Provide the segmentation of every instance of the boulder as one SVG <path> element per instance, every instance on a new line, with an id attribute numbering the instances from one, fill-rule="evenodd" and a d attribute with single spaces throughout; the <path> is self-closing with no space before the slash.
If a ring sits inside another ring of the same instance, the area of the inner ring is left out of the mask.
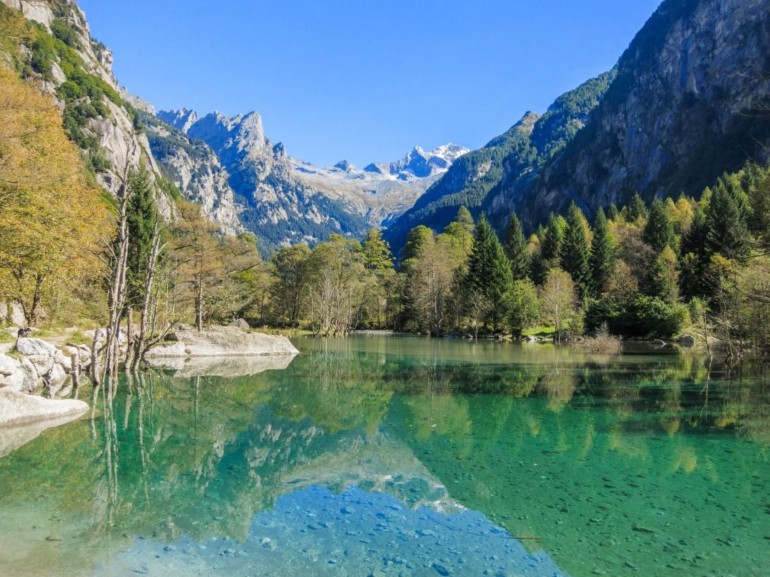
<path id="1" fill-rule="evenodd" d="M 20 367 L 23 378 L 23 382 L 21 392 L 32 394 L 42 392 L 42 382 L 40 381 L 40 377 L 34 364 L 31 363 L 25 356 L 20 361 Z"/>
<path id="2" fill-rule="evenodd" d="M 65 417 L 75 418 L 86 412 L 89 408 L 87 403 L 77 400 L 53 400 L 2 389 L 0 393 L 0 428 L 26 424 L 34 422 Z M 0 438 L 4 436 L 0 433 Z"/>
<path id="3" fill-rule="evenodd" d="M 147 359 L 156 358 L 183 358 L 189 356 L 184 343 L 178 341 L 170 345 L 162 345 L 156 346 L 149 350 L 145 355 Z"/>
<path id="4" fill-rule="evenodd" d="M 56 398 L 63 395 L 64 391 L 62 390 L 67 380 L 67 373 L 62 365 L 55 363 L 49 372 L 43 376 L 45 392 L 47 397 L 52 398 Z"/>
<path id="5" fill-rule="evenodd" d="M 181 356 L 202 357 L 252 356 L 271 355 L 295 355 L 299 352 L 286 337 L 247 332 L 235 327 L 216 326 L 206 328 L 200 332 L 192 330 L 177 330 L 171 339 L 177 342 L 173 345 L 156 347 L 147 353 L 149 358 L 177 357 Z"/>
<path id="6" fill-rule="evenodd" d="M 9 357 L 4 354 L 0 354 L 0 388 L 5 388 L 16 391 L 21 391 L 24 384 L 24 375 L 21 370 L 21 363 L 16 359 Z"/>
<path id="7" fill-rule="evenodd" d="M 38 376 L 42 376 L 50 372 L 55 363 L 55 356 L 33 355 L 27 355 L 23 358 L 35 367 Z"/>
<path id="8" fill-rule="evenodd" d="M 58 351 L 54 345 L 40 339 L 32 338 L 18 338 L 16 345 L 17 352 L 25 356 L 45 356 L 54 358 Z"/>

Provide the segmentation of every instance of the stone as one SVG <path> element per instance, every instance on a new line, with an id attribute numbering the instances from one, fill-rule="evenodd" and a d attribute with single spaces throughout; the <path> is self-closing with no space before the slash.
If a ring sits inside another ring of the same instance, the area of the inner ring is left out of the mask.
<path id="1" fill-rule="evenodd" d="M 18 360 L 11 358 L 4 354 L 0 354 L 0 378 L 4 377 L 8 377 L 13 375 L 19 371 L 20 364 Z"/>
<path id="2" fill-rule="evenodd" d="M 35 355 L 26 355 L 24 358 L 35 367 L 37 375 L 40 377 L 50 372 L 56 362 L 53 356 Z"/>
<path id="3" fill-rule="evenodd" d="M 16 346 L 16 350 L 21 354 L 27 356 L 47 356 L 53 358 L 58 351 L 55 346 L 43 340 L 34 338 L 18 338 Z"/>
<path id="4" fill-rule="evenodd" d="M 88 404 L 82 401 L 74 400 L 53 400 L 3 389 L 0 392 L 0 427 L 9 427 L 23 425 L 39 421 L 43 421 L 51 419 L 57 420 L 63 417 L 70 417 L 75 418 L 86 412 L 89 408 Z"/>
<path id="5" fill-rule="evenodd" d="M 4 388 L 16 391 L 21 391 L 24 384 L 24 375 L 21 369 L 21 363 L 17 360 L 0 353 L 0 388 Z"/>
<path id="6" fill-rule="evenodd" d="M 265 355 L 295 355 L 299 352 L 286 337 L 256 333 L 246 333 L 235 327 L 214 326 L 206 328 L 200 332 L 192 330 L 177 330 L 174 334 L 175 344 L 156 347 L 148 351 L 147 358 L 178 357 L 182 356 L 199 357 L 256 356 Z"/>
<path id="7" fill-rule="evenodd" d="M 247 331 L 250 329 L 250 326 L 244 319 L 240 318 L 242 319 L 237 319 L 232 322 L 229 326 L 231 327 L 238 328 L 242 330 Z"/>
<path id="8" fill-rule="evenodd" d="M 63 388 L 67 380 L 67 374 L 63 367 L 59 364 L 54 364 L 47 376 L 47 395 L 51 398 L 55 398 L 63 394 Z"/>
<path id="9" fill-rule="evenodd" d="M 42 383 L 40 383 L 40 377 L 34 364 L 31 363 L 28 358 L 24 357 L 20 360 L 20 367 L 23 377 L 23 382 L 21 392 L 26 393 L 34 393 L 42 391 Z"/>

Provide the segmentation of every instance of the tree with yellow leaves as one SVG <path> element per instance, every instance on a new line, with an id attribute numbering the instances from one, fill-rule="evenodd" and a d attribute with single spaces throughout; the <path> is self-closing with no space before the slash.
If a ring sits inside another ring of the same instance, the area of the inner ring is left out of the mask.
<path id="1" fill-rule="evenodd" d="M 97 254 L 109 234 L 110 228 L 107 209 L 98 189 L 90 182 L 76 147 L 66 138 L 58 110 L 51 99 L 38 93 L 19 79 L 14 72 L 0 68 L 0 300 L 16 301 L 21 304 L 27 323 L 33 326 L 41 320 L 45 309 L 63 293 L 76 291 L 78 284 L 84 284 L 98 277 L 100 265 Z"/>

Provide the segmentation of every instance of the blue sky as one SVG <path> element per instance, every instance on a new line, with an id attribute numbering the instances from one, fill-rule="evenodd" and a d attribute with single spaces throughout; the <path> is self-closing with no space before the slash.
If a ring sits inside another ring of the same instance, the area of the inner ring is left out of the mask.
<path id="1" fill-rule="evenodd" d="M 188 107 L 203 112 L 218 110 L 229 115 L 256 110 L 261 113 L 269 139 L 284 142 L 290 155 L 321 165 L 331 165 L 344 158 L 361 166 L 373 161 L 396 160 L 416 144 L 428 149 L 450 141 L 475 149 L 507 129 L 528 110 L 543 112 L 558 95 L 612 67 L 637 32 L 659 4 L 657 0 L 223 0 L 77 0 L 88 16 L 93 36 L 114 50 L 116 78 L 130 91 L 161 109 Z"/>

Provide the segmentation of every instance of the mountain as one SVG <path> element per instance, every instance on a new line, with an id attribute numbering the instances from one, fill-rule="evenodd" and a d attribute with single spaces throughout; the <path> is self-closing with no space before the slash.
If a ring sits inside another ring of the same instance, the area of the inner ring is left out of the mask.
<path id="1" fill-rule="evenodd" d="M 146 137 L 136 126 L 136 109 L 119 85 L 112 72 L 112 54 L 107 47 L 91 38 L 88 23 L 83 13 L 75 3 L 68 0 L 53 1 L 37 0 L 0 0 L 0 20 L 5 26 L 3 51 L 24 78 L 42 92 L 56 98 L 62 113 L 64 127 L 69 136 L 80 148 L 96 181 L 109 192 L 116 193 L 127 170 L 138 167 L 142 162 L 150 167 L 152 180 L 160 175 Z M 158 195 L 159 209 L 170 219 L 174 207 L 166 195 Z M 22 23 L 16 21 L 20 14 L 28 20 Z M 15 28 L 19 33 L 8 33 L 9 27 Z"/>
<path id="2" fill-rule="evenodd" d="M 401 160 L 393 163 L 373 164 L 361 171 L 344 160 L 332 168 L 320 168 L 289 156 L 281 143 L 274 144 L 266 137 L 260 115 L 254 112 L 229 118 L 217 112 L 201 116 L 192 110 L 160 111 L 156 117 L 179 135 L 210 149 L 220 161 L 233 194 L 238 218 L 243 227 L 257 234 L 264 249 L 272 250 L 282 245 L 299 242 L 317 242 L 332 233 L 362 237 L 369 228 L 381 226 L 408 208 L 424 190 L 451 166 L 452 162 L 468 150 L 456 145 L 446 145 L 428 153 L 417 147 Z M 155 156 L 162 155 L 162 149 L 151 139 Z M 186 188 L 177 176 L 174 182 L 182 189 Z"/>
<path id="3" fill-rule="evenodd" d="M 636 191 L 648 202 L 655 197 L 677 196 L 681 193 L 697 196 L 721 174 L 738 170 L 750 159 L 766 163 L 770 154 L 770 0 L 665 0 L 639 33 L 617 64 L 617 75 L 603 99 L 574 140 L 542 170 L 538 179 L 527 189 L 510 179 L 503 183 L 501 196 L 490 204 L 490 212 L 499 217 L 515 209 L 531 227 L 546 218 L 549 211 L 563 211 L 573 200 L 589 213 L 610 203 L 625 204 Z"/>
<path id="4" fill-rule="evenodd" d="M 304 162 L 293 160 L 295 175 L 304 182 L 322 191 L 328 196 L 339 199 L 364 217 L 372 227 L 386 227 L 412 206 L 419 197 L 450 168 L 457 159 L 470 151 L 466 148 L 453 144 L 447 144 L 428 152 L 417 146 L 401 160 L 388 163 L 373 163 L 360 170 L 344 159 L 332 168 L 320 168 Z"/>
<path id="5" fill-rule="evenodd" d="M 389 227 L 385 235 L 396 253 L 403 247 L 406 236 L 413 227 L 421 224 L 439 231 L 453 220 L 461 206 L 467 207 L 475 216 L 486 210 L 496 196 L 502 193 L 501 184 L 505 181 L 529 182 L 543 164 L 566 145 L 584 125 L 590 113 L 598 104 L 614 76 L 613 70 L 591 80 L 556 100 L 542 116 L 529 111 L 504 134 L 495 138 L 482 148 L 467 154 L 456 160 L 443 177 L 439 180 L 406 212 Z"/>
<path id="6" fill-rule="evenodd" d="M 463 157 L 386 231 L 386 237 L 397 250 L 412 227 L 423 224 L 440 231 L 464 204 L 475 215 L 484 212 L 500 232 L 514 211 L 530 231 L 546 220 L 550 212 L 564 212 L 573 200 L 589 215 L 611 203 L 624 204 L 638 191 L 645 200 L 684 193 L 696 197 L 722 173 L 736 171 L 750 160 L 767 162 L 770 157 L 770 0 L 665 0 L 640 31 L 613 70 L 560 97 L 541 118 L 529 113 L 511 129 L 482 148 Z"/>
<path id="7" fill-rule="evenodd" d="M 178 194 L 201 205 L 203 214 L 219 225 L 221 232 L 232 235 L 247 230 L 256 233 L 263 255 L 292 242 L 315 242 L 335 233 L 362 238 L 371 226 L 381 227 L 407 209 L 466 149 L 450 144 L 428 153 L 417 147 L 400 161 L 373 165 L 374 171 L 359 170 L 344 162 L 333 169 L 322 169 L 288 156 L 282 144 L 272 144 L 265 136 L 260 114 L 251 113 L 230 118 L 217 113 L 201 116 L 190 110 L 156 114 L 152 106 L 122 90 L 112 72 L 112 55 L 108 48 L 91 38 L 86 17 L 73 0 L 0 0 L 0 25 L 14 20 L 18 32 L 2 38 L 3 47 L 25 79 L 57 99 L 68 136 L 80 147 L 95 180 L 114 196 L 128 171 L 143 165 L 149 167 L 150 179 L 158 185 L 158 204 L 167 219 L 174 219 L 174 196 Z"/>

